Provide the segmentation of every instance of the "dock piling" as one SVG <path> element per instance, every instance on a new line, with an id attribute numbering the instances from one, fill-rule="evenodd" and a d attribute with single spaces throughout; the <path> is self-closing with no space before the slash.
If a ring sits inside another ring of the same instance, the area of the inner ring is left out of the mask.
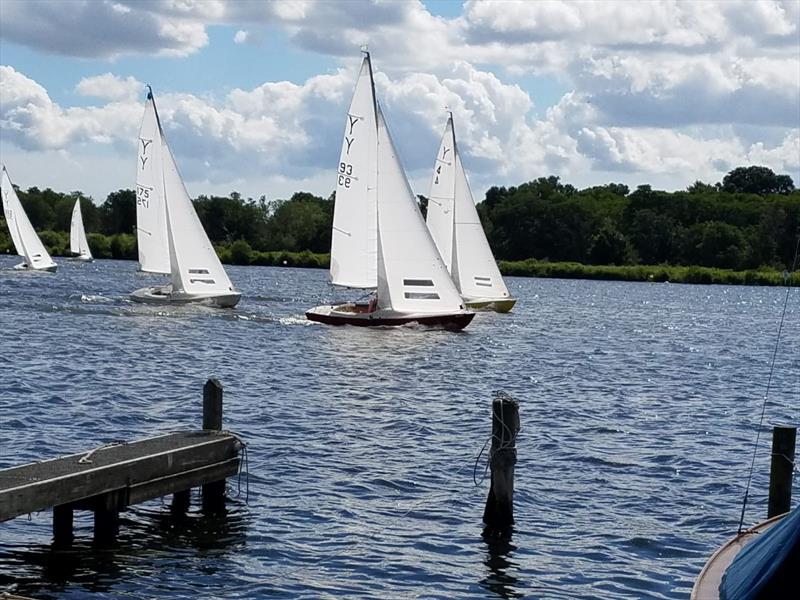
<path id="1" fill-rule="evenodd" d="M 53 511 L 53 543 L 55 547 L 64 548 L 71 546 L 74 540 L 73 523 L 73 505 L 71 503 L 54 506 Z"/>
<path id="2" fill-rule="evenodd" d="M 791 507 L 792 480 L 794 465 L 797 427 L 775 426 L 773 432 L 768 505 L 768 519 L 789 511 Z"/>
<path id="3" fill-rule="evenodd" d="M 218 379 L 210 378 L 205 385 L 203 392 L 203 429 L 222 431 L 223 402 L 223 388 Z M 225 495 L 226 481 L 224 479 L 202 485 L 202 508 L 204 512 L 213 513 L 223 512 L 225 507 Z"/>
<path id="4" fill-rule="evenodd" d="M 492 401 L 492 439 L 490 456 L 491 482 L 483 517 L 485 535 L 503 535 L 509 531 L 514 522 L 513 511 L 514 476 L 517 457 L 516 446 L 516 437 L 520 427 L 518 401 L 505 394 L 499 394 Z"/>

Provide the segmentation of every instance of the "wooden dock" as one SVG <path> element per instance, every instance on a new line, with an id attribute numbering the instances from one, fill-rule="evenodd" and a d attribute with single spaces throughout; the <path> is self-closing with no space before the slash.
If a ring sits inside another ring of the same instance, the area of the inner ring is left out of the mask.
<path id="1" fill-rule="evenodd" d="M 74 510 L 90 510 L 94 512 L 94 541 L 112 541 L 118 533 L 118 513 L 131 505 L 173 493 L 172 510 L 186 510 L 189 505 L 191 487 L 202 487 L 204 511 L 224 510 L 225 478 L 238 474 L 240 462 L 239 454 L 243 444 L 235 435 L 222 431 L 222 388 L 218 381 L 210 379 L 204 388 L 203 413 L 203 430 L 173 433 L 131 442 L 113 443 L 77 454 L 31 464 L 0 470 L 0 523 L 21 515 L 52 508 L 55 545 L 69 545 L 73 540 L 72 525 Z"/>

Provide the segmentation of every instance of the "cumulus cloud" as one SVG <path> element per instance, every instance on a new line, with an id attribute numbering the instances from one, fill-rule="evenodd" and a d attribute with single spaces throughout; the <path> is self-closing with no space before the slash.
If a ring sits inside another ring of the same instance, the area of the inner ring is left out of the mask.
<path id="1" fill-rule="evenodd" d="M 140 95 L 144 85 L 132 76 L 123 79 L 111 73 L 106 73 L 97 76 L 82 78 L 75 88 L 77 93 L 84 96 L 88 96 L 115 101 L 124 100 L 130 100 L 134 99 Z"/>

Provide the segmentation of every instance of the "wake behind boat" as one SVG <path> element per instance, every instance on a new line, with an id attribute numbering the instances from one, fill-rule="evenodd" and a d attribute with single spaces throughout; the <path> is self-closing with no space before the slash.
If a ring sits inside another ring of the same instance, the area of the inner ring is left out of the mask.
<path id="1" fill-rule="evenodd" d="M 2 198 L 2 204 L 4 213 L 14 246 L 18 254 L 24 258 L 23 262 L 13 267 L 18 270 L 28 269 L 34 271 L 55 272 L 57 267 L 44 246 L 28 218 L 16 193 L 6 169 L 3 164 L 2 169 L 2 178 L 0 182 L 0 194 Z"/>
<path id="2" fill-rule="evenodd" d="M 195 211 L 161 127 L 151 89 L 148 94 L 140 132 L 137 165 L 137 235 L 140 269 L 145 272 L 170 274 L 170 284 L 139 289 L 129 294 L 132 301 L 155 304 L 182 304 L 200 302 L 219 307 L 234 307 L 242 296 L 234 289 Z"/>
<path id="3" fill-rule="evenodd" d="M 346 287 L 377 290 L 370 302 L 318 306 L 306 312 L 308 320 L 334 325 L 393 326 L 414 323 L 458 330 L 469 324 L 475 314 L 465 308 L 427 229 L 403 170 L 383 115 L 375 99 L 370 56 L 366 51 L 348 114 L 338 170 L 331 253 L 331 283 Z"/>
<path id="4" fill-rule="evenodd" d="M 516 298 L 511 297 L 498 268 L 481 223 L 456 143 L 452 113 L 450 113 L 436 159 L 431 183 L 426 222 L 438 249 L 467 307 L 475 309 L 490 309 L 502 313 L 509 312 L 516 303 Z"/>

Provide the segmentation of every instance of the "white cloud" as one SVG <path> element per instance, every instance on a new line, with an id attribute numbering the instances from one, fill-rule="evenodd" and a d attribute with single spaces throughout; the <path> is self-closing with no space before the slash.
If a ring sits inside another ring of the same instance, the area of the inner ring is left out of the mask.
<path id="1" fill-rule="evenodd" d="M 234 42 L 237 44 L 242 44 L 247 42 L 249 34 L 249 32 L 245 30 L 238 30 L 234 36 Z"/>
<path id="2" fill-rule="evenodd" d="M 132 100 L 138 97 L 142 92 L 144 85 L 133 77 L 129 76 L 123 79 L 109 72 L 101 75 L 83 78 L 76 86 L 75 90 L 80 95 L 93 97 L 115 101 L 124 100 Z"/>

